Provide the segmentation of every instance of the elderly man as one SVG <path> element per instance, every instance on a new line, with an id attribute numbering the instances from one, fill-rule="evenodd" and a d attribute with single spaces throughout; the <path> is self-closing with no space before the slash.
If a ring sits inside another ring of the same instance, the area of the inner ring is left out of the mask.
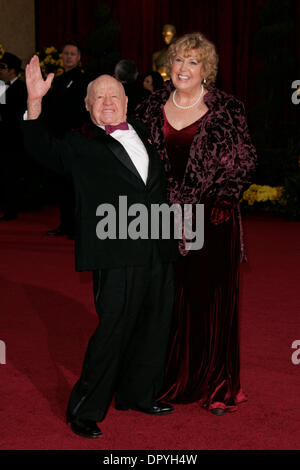
<path id="1" fill-rule="evenodd" d="M 169 240 L 116 236 L 98 238 L 96 230 L 99 221 L 97 207 L 104 203 L 116 208 L 118 221 L 126 215 L 117 208 L 119 195 L 127 196 L 128 205 L 140 204 L 150 209 L 152 204 L 165 203 L 164 175 L 162 165 L 147 130 L 139 123 L 126 123 L 127 98 L 120 82 L 107 75 L 101 76 L 89 85 L 86 100 L 86 106 L 94 126 L 94 132 L 90 139 L 73 133 L 62 139 L 54 139 L 45 128 L 40 117 L 42 97 L 46 94 L 51 84 L 51 75 L 44 81 L 41 76 L 38 59 L 35 55 L 26 69 L 26 79 L 28 94 L 28 120 L 23 123 L 24 144 L 30 153 L 50 168 L 71 174 L 74 183 L 77 205 L 76 209 L 78 232 L 75 242 L 76 270 L 93 270 L 95 305 L 101 321 L 89 342 L 80 379 L 73 388 L 68 406 L 67 419 L 75 433 L 85 437 L 95 438 L 102 434 L 96 423 L 104 419 L 113 395 L 116 394 L 115 407 L 121 410 L 131 409 L 155 415 L 167 414 L 174 410 L 170 405 L 155 401 L 159 394 L 163 379 L 163 374 L 173 300 L 173 272 L 172 262 L 176 256 L 173 243 Z"/>

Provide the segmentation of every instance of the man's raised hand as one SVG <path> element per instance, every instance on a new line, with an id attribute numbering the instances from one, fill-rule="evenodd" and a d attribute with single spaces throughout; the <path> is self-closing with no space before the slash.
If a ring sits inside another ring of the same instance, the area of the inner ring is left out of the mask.
<path id="1" fill-rule="evenodd" d="M 41 72 L 38 55 L 34 55 L 27 66 L 25 71 L 26 81 L 28 96 L 28 100 L 33 100 L 42 99 L 45 94 L 47 93 L 51 86 L 52 81 L 54 77 L 54 73 L 50 73 L 47 77 L 45 81 L 43 78 Z"/>
<path id="2" fill-rule="evenodd" d="M 44 81 L 41 72 L 38 56 L 34 55 L 30 62 L 26 67 L 25 71 L 27 91 L 28 92 L 27 111 L 28 111 L 27 118 L 28 120 L 37 119 L 41 113 L 42 105 L 42 100 L 43 96 L 47 93 L 51 86 L 52 81 L 54 77 L 54 73 L 50 73 Z"/>

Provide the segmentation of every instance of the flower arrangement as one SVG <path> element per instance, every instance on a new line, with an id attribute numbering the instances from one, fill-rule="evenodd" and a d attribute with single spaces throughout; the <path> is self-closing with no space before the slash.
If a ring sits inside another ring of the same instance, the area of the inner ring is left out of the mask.
<path id="1" fill-rule="evenodd" d="M 51 46 L 52 47 L 44 47 L 41 51 L 36 53 L 39 58 L 42 74 L 45 79 L 49 73 L 54 73 L 56 77 L 64 72 L 63 63 L 61 55 L 55 47 Z"/>
<path id="2" fill-rule="evenodd" d="M 284 186 L 270 187 L 272 186 L 252 184 L 243 194 L 242 201 L 246 201 L 249 206 L 253 206 L 255 202 L 265 202 L 270 201 L 274 204 L 278 203 L 281 205 L 285 205 L 286 202 L 283 197 L 284 190 Z"/>
<path id="3" fill-rule="evenodd" d="M 0 60 L 2 58 L 5 52 L 3 45 L 0 43 Z"/>

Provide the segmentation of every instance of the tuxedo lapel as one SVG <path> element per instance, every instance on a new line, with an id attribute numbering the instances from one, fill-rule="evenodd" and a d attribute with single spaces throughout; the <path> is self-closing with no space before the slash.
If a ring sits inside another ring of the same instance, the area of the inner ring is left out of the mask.
<path id="1" fill-rule="evenodd" d="M 144 131 L 137 121 L 129 121 L 131 120 L 127 121 L 133 126 L 138 135 L 142 141 L 145 147 L 148 154 L 149 160 L 148 174 L 147 178 L 146 185 L 150 185 L 149 184 L 155 175 L 154 154 L 156 153 L 155 149 L 155 145 L 152 140 L 152 139 L 149 138 L 149 133 Z"/>
<path id="2" fill-rule="evenodd" d="M 130 157 L 123 146 L 115 139 L 109 135 L 107 135 L 103 129 L 97 128 L 93 137 L 105 144 L 110 149 L 120 162 L 140 180 L 143 181 L 140 175 L 132 161 Z"/>
<path id="3" fill-rule="evenodd" d="M 140 182 L 144 185 L 144 183 L 140 175 L 132 161 L 130 157 L 123 146 L 115 139 L 109 135 L 108 136 L 102 128 L 96 127 L 94 137 L 95 138 L 105 144 L 113 153 L 124 166 L 133 174 L 138 178 Z M 158 170 L 158 165 L 155 157 L 157 156 L 155 146 L 152 139 L 149 137 L 149 133 L 143 129 L 144 125 L 140 125 L 140 123 L 136 121 L 131 121 L 127 121 L 131 124 L 143 143 L 146 149 L 149 159 L 149 163 L 147 179 L 146 183 L 147 187 L 153 180 L 157 174 Z"/>

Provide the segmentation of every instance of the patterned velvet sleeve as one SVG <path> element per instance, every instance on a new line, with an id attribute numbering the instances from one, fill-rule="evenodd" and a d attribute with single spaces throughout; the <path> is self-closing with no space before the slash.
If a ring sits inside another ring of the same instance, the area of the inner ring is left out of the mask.
<path id="1" fill-rule="evenodd" d="M 233 128 L 236 132 L 233 132 L 233 147 L 235 162 L 236 173 L 233 178 L 237 186 L 238 197 L 240 197 L 242 193 L 251 183 L 257 164 L 257 155 L 256 150 L 252 143 L 248 127 L 244 105 L 238 101 L 238 105 L 233 110 L 232 117 L 233 115 Z M 228 179 L 230 185 L 231 178 L 230 173 Z"/>
<path id="2" fill-rule="evenodd" d="M 217 142 L 214 155 L 215 163 L 215 172 L 211 186 L 207 187 L 205 192 L 207 197 L 214 196 L 226 200 L 238 202 L 243 192 L 251 183 L 257 162 L 257 156 L 255 148 L 252 143 L 250 136 L 243 104 L 236 99 L 232 99 L 227 104 L 226 109 L 221 113 L 223 116 L 222 124 L 219 126 Z"/>

